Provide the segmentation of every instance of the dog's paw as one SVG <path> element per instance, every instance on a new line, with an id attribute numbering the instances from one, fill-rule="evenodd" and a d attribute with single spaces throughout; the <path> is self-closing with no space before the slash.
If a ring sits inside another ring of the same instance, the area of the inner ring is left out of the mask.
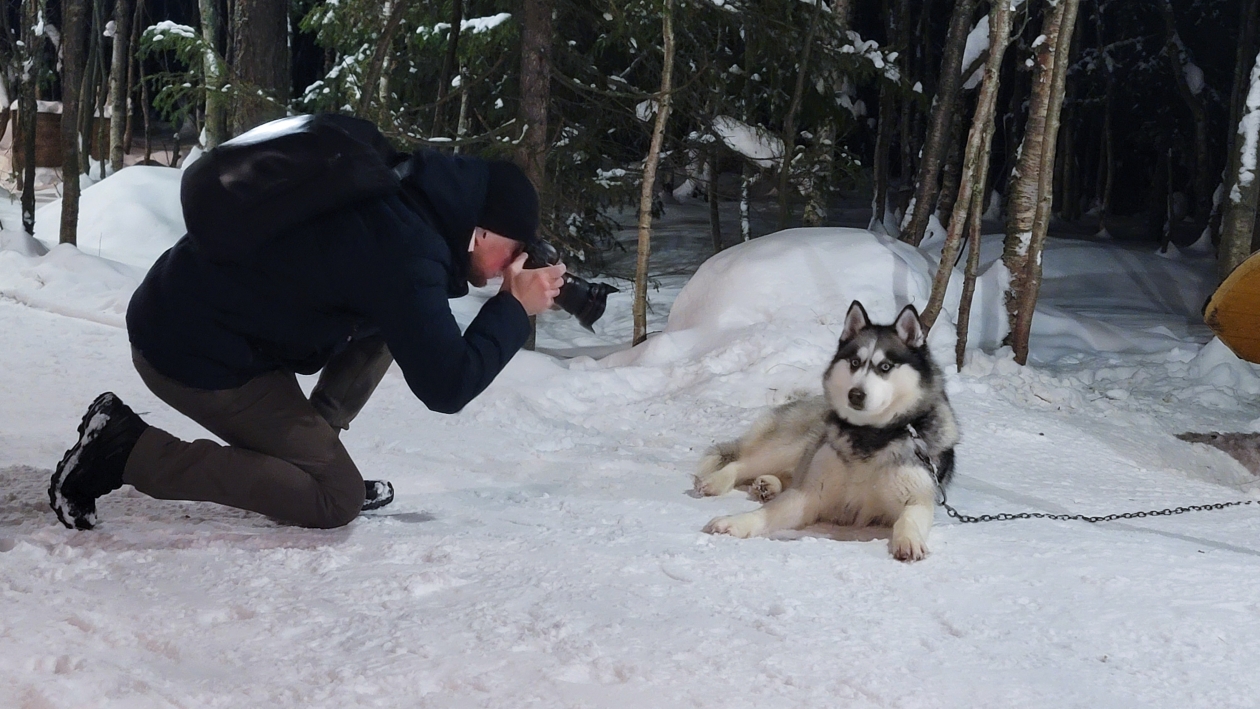
<path id="1" fill-rule="evenodd" d="M 705 496 L 716 496 L 725 494 L 734 488 L 735 478 L 734 472 L 728 466 L 711 472 L 696 474 L 693 485 L 695 491 Z"/>
<path id="2" fill-rule="evenodd" d="M 764 503 L 776 497 L 783 490 L 783 483 L 779 477 L 772 475 L 762 475 L 755 479 L 750 488 L 750 492 L 753 498 Z"/>
<path id="3" fill-rule="evenodd" d="M 713 519 L 704 527 L 703 531 L 712 534 L 724 534 L 740 538 L 747 538 L 755 535 L 759 530 L 760 525 L 755 514 L 741 514 L 735 515 L 718 517 Z"/>
<path id="4" fill-rule="evenodd" d="M 928 555 L 928 551 L 925 540 L 919 537 L 903 536 L 905 537 L 895 537 L 890 540 L 890 550 L 893 557 L 899 561 L 910 562 L 922 560 Z"/>

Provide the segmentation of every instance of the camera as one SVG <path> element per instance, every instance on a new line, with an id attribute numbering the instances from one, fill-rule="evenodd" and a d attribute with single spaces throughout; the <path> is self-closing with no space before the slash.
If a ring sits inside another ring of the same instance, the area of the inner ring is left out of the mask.
<path id="1" fill-rule="evenodd" d="M 605 283 L 593 283 L 567 272 L 563 276 L 564 281 L 554 302 L 567 312 L 575 316 L 581 325 L 589 330 L 593 330 L 593 325 L 605 312 L 607 296 L 611 293 L 619 292 L 617 288 Z M 540 268 L 560 263 L 560 255 L 556 248 L 548 242 L 536 241 L 526 248 L 527 258 L 525 268 Z"/>

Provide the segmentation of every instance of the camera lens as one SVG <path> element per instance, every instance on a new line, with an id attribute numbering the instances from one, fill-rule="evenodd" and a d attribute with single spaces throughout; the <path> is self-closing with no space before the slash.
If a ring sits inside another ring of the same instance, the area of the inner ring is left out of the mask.
<path id="1" fill-rule="evenodd" d="M 571 274 L 565 274 L 565 280 L 555 301 L 564 310 L 575 316 L 581 325 L 589 330 L 593 330 L 593 324 L 602 317 L 606 308 L 607 296 L 619 290 L 606 283 L 592 283 Z"/>
<path id="2" fill-rule="evenodd" d="M 566 273 L 564 277 L 564 282 L 555 301 L 558 306 L 576 317 L 581 325 L 589 330 L 593 330 L 593 324 L 605 313 L 607 297 L 610 293 L 619 292 L 617 288 L 603 283 L 591 283 L 575 275 Z M 539 241 L 529 245 L 526 250 L 528 257 L 525 264 L 526 268 L 539 268 L 560 263 L 560 256 L 556 248 L 547 242 Z"/>

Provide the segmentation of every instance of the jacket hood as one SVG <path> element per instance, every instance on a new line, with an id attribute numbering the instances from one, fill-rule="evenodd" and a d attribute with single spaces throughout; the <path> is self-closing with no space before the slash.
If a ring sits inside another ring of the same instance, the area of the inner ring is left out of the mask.
<path id="1" fill-rule="evenodd" d="M 455 271 L 451 289 L 452 295 L 464 295 L 468 289 L 467 278 L 470 267 L 468 245 L 485 203 L 488 178 L 487 162 L 478 158 L 458 155 L 448 155 L 432 151 L 417 151 L 399 169 L 404 194 L 412 200 L 449 247 Z"/>

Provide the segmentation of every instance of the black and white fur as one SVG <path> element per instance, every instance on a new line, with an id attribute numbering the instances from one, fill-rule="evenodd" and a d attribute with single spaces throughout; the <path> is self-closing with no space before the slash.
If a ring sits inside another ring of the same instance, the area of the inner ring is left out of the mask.
<path id="1" fill-rule="evenodd" d="M 926 333 L 913 305 L 904 307 L 892 325 L 872 325 L 863 306 L 854 300 L 848 312 L 835 356 L 823 377 L 823 395 L 806 398 L 773 409 L 738 440 L 718 444 L 702 461 L 694 486 L 704 495 L 720 495 L 738 485 L 751 484 L 753 494 L 766 502 L 760 509 L 748 513 L 714 518 L 703 531 L 745 538 L 827 521 L 854 526 L 891 525 L 890 552 L 898 560 L 913 561 L 925 558 L 938 488 L 943 489 L 952 476 L 959 431 L 944 388 L 943 377 L 926 347 Z"/>

